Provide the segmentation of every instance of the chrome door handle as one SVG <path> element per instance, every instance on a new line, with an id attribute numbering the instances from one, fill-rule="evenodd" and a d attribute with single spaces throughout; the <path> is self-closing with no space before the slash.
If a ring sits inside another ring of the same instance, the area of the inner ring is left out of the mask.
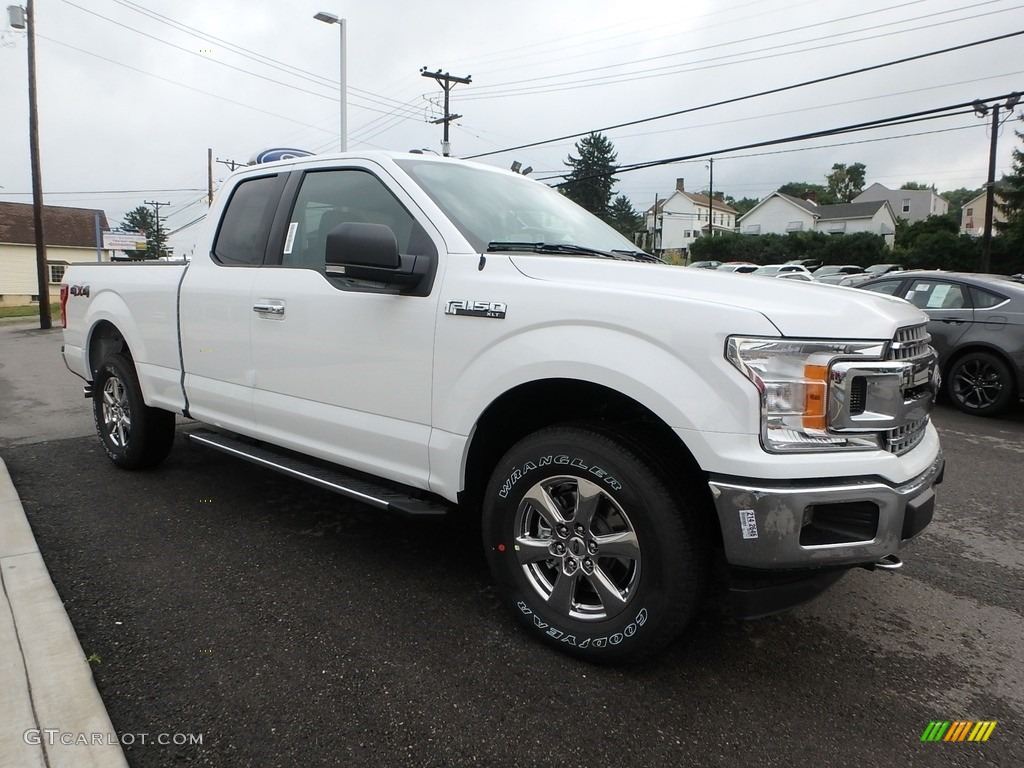
<path id="1" fill-rule="evenodd" d="M 285 311 L 285 306 L 281 303 L 257 303 L 253 305 L 253 311 L 257 313 L 264 313 L 276 315 L 284 315 Z"/>

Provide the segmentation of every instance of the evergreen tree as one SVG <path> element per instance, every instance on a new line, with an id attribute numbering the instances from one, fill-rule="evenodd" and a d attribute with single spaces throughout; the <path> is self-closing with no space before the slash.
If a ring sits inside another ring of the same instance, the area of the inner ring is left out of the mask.
<path id="1" fill-rule="evenodd" d="M 575 144 L 578 157 L 569 156 L 564 164 L 572 170 L 561 187 L 562 193 L 575 202 L 606 221 L 609 219 L 609 209 L 616 180 L 613 175 L 617 169 L 615 163 L 617 156 L 611 141 L 601 134 L 592 133 Z"/>
<path id="2" fill-rule="evenodd" d="M 168 256 L 169 252 L 166 246 L 166 231 L 163 227 L 158 230 L 155 213 L 148 207 L 141 205 L 125 214 L 121 224 L 121 230 L 125 232 L 142 232 L 146 235 L 147 246 L 146 250 L 125 251 L 129 258 L 136 259 L 155 259 Z"/>
<path id="3" fill-rule="evenodd" d="M 1012 153 L 1012 170 L 1010 174 L 1004 175 L 997 185 L 997 204 L 1000 211 L 1006 218 L 1006 222 L 996 222 L 995 227 L 1001 236 L 1011 239 L 1018 250 L 1024 249 L 1024 150 L 1018 146 Z M 1024 132 L 1014 131 L 1018 139 L 1024 140 Z"/>
<path id="4" fill-rule="evenodd" d="M 642 217 L 633 207 L 630 200 L 624 195 L 620 194 L 614 200 L 609 208 L 608 223 L 628 239 L 632 240 L 634 234 L 642 229 Z"/>

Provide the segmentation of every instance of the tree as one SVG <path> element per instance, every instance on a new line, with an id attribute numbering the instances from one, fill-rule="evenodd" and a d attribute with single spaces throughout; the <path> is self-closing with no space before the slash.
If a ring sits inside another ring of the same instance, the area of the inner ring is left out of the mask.
<path id="1" fill-rule="evenodd" d="M 568 156 L 565 165 L 573 169 L 560 188 L 563 194 L 592 213 L 607 221 L 609 217 L 609 208 L 616 180 L 613 175 L 617 169 L 615 163 L 617 156 L 611 141 L 600 133 L 593 133 L 577 142 L 575 147 L 579 157 Z"/>
<path id="2" fill-rule="evenodd" d="M 126 213 L 121 225 L 121 230 L 125 232 L 142 232 L 146 235 L 147 250 L 125 251 L 129 258 L 136 259 L 155 259 L 168 256 L 169 252 L 166 246 L 166 231 L 162 228 L 158 230 L 155 213 L 149 208 L 141 205 Z"/>
<path id="3" fill-rule="evenodd" d="M 1006 222 L 997 222 L 995 226 L 1001 237 L 1006 237 L 1013 241 L 1018 250 L 1024 250 L 1024 150 L 1017 146 L 1012 153 L 1012 170 L 1010 174 L 1004 175 L 997 186 L 998 209 L 1006 218 Z M 1018 139 L 1024 140 L 1024 132 L 1014 131 Z"/>
<path id="4" fill-rule="evenodd" d="M 756 198 L 745 197 L 738 200 L 728 195 L 725 198 L 725 202 L 733 208 L 737 213 L 737 217 L 744 215 L 752 209 L 760 201 Z"/>
<path id="5" fill-rule="evenodd" d="M 959 226 L 962 208 L 965 203 L 975 198 L 981 194 L 983 190 L 979 188 L 971 190 L 964 188 L 944 192 L 940 194 L 948 203 L 948 213 L 952 216 Z"/>
<path id="6" fill-rule="evenodd" d="M 642 229 L 642 217 L 633 207 L 630 200 L 624 195 L 620 194 L 614 200 L 609 208 L 608 223 L 627 238 L 632 240 L 634 234 Z"/>
<path id="7" fill-rule="evenodd" d="M 909 181 L 904 183 L 900 188 L 902 190 L 913 190 L 911 191 L 930 190 L 936 193 L 936 187 L 934 184 L 930 185 L 918 182 Z"/>
<path id="8" fill-rule="evenodd" d="M 778 189 L 779 193 L 802 199 L 807 199 L 811 196 L 818 204 L 827 204 L 828 190 L 822 185 L 806 183 L 807 182 L 787 182 Z"/>
<path id="9" fill-rule="evenodd" d="M 863 191 L 866 177 L 866 166 L 861 163 L 854 163 L 849 166 L 837 163 L 832 166 L 832 172 L 825 176 L 830 199 L 834 203 L 848 203 Z"/>

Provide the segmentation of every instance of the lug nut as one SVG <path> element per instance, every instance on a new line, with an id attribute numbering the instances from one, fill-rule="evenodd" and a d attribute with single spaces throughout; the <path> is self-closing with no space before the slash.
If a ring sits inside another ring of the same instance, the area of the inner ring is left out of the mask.
<path id="1" fill-rule="evenodd" d="M 589 554 L 594 555 L 598 553 L 598 547 L 595 541 L 592 540 L 587 543 L 587 550 Z"/>

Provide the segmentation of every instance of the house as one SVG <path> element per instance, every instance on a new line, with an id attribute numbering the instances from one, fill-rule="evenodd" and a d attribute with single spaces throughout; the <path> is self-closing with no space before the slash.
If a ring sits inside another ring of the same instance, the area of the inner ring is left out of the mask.
<path id="1" fill-rule="evenodd" d="M 777 191 L 762 200 L 739 219 L 739 231 L 743 234 L 784 234 L 803 231 L 815 231 L 837 235 L 867 232 L 883 236 L 887 248 L 893 248 L 896 222 L 888 200 L 820 206 L 809 200 L 803 200 Z"/>
<path id="2" fill-rule="evenodd" d="M 853 203 L 887 201 L 896 217 L 904 219 L 910 223 L 922 220 L 930 216 L 945 215 L 948 211 L 949 202 L 930 189 L 920 190 L 909 190 L 903 189 L 891 190 L 879 183 L 873 183 L 851 201 Z"/>
<path id="3" fill-rule="evenodd" d="M 705 195 L 685 192 L 685 180 L 680 178 L 676 180 L 676 189 L 669 197 L 659 201 L 646 211 L 646 230 L 654 237 L 646 246 L 670 260 L 687 260 L 691 244 L 699 237 L 708 235 L 710 218 L 711 233 L 715 235 L 735 231 L 737 211 L 721 200 L 715 199 L 710 205 L 714 217 L 709 217 L 709 198 Z"/>
<path id="4" fill-rule="evenodd" d="M 985 228 L 986 205 L 988 192 L 986 189 L 982 194 L 965 203 L 962 207 L 961 213 L 960 234 L 975 236 L 983 236 Z M 994 202 L 992 216 L 993 226 L 992 231 L 993 236 L 998 234 L 998 229 L 994 226 L 995 222 L 1006 222 L 1006 217 L 1000 209 L 1000 205 L 1004 203 L 997 193 Z"/>
<path id="5" fill-rule="evenodd" d="M 24 305 L 39 301 L 34 228 L 33 204 L 0 202 L 0 305 Z M 100 232 L 107 229 L 106 214 L 101 210 L 46 205 L 43 214 L 51 300 L 56 300 L 59 295 L 59 284 L 67 265 L 74 261 L 97 261 L 97 226 Z"/>

